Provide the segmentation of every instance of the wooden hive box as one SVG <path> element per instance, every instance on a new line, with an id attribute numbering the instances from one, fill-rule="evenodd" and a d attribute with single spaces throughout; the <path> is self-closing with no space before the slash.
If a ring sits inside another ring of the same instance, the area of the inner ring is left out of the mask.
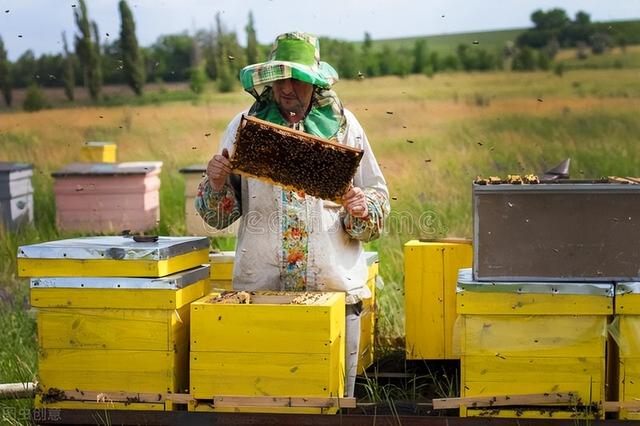
<path id="1" fill-rule="evenodd" d="M 90 141 L 91 142 L 85 142 L 81 150 L 81 157 L 83 162 L 94 163 L 115 163 L 116 161 L 117 146 L 115 143 Z"/>
<path id="2" fill-rule="evenodd" d="M 603 282 L 640 280 L 640 262 L 638 214 L 640 210 L 640 184 L 618 183 L 606 179 L 602 181 L 579 181 L 532 184 L 521 184 L 473 185 L 474 227 L 474 279 L 481 281 L 530 281 Z"/>
<path id="3" fill-rule="evenodd" d="M 233 269 L 235 257 L 235 251 L 223 251 L 221 252 L 213 252 L 209 254 L 210 274 L 210 289 L 213 291 L 218 291 L 233 290 L 232 282 L 233 276 Z"/>
<path id="4" fill-rule="evenodd" d="M 201 410 L 238 411 L 230 408 L 213 408 L 207 403 L 216 397 L 235 396 L 245 397 L 264 396 L 297 397 L 342 397 L 344 392 L 345 322 L 345 297 L 343 293 L 228 292 L 219 297 L 209 295 L 193 303 L 191 309 L 190 394 L 200 402 L 189 407 L 197 412 Z M 323 412 L 323 408 L 277 408 L 278 412 Z M 265 407 L 246 407 L 241 411 L 264 411 Z M 242 295 L 250 297 L 251 303 L 238 302 Z M 230 300 L 222 304 L 221 299 Z M 231 301 L 234 296 L 237 302 Z"/>
<path id="5" fill-rule="evenodd" d="M 205 237 L 160 237 L 154 242 L 136 242 L 133 237 L 113 236 L 96 236 L 61 240 L 28 245 L 19 247 L 17 257 L 18 276 L 24 277 L 160 277 L 186 270 L 207 263 L 209 242 Z"/>
<path id="6" fill-rule="evenodd" d="M 376 288 L 379 271 L 379 257 L 377 252 L 366 252 L 366 256 L 368 269 L 367 285 L 371 293 L 371 298 L 363 300 L 363 304 L 361 316 L 361 328 L 359 344 L 359 352 L 357 370 L 357 374 L 362 375 L 367 368 L 372 365 L 375 359 L 375 340 L 377 313 L 376 296 Z"/>
<path id="7" fill-rule="evenodd" d="M 432 359 L 459 359 L 453 348 L 453 334 L 456 317 L 456 289 L 459 269 L 472 266 L 472 245 L 470 241 L 447 242 L 443 241 L 425 242 L 413 240 L 406 243 L 404 247 L 404 265 L 406 358 L 411 360 Z"/>
<path id="8" fill-rule="evenodd" d="M 39 357 L 38 379 L 39 383 L 38 405 L 53 408 L 100 408 L 93 393 L 116 394 L 120 392 L 131 395 L 131 408 L 121 402 L 106 406 L 117 409 L 170 409 L 173 405 L 162 396 L 169 393 L 186 393 L 188 389 L 190 303 L 203 296 L 210 268 L 206 265 L 161 278 L 55 277 L 35 278 L 31 280 L 32 304 L 37 310 Z M 139 394 L 155 394 L 157 398 L 142 403 L 134 399 Z"/>
<path id="9" fill-rule="evenodd" d="M 58 228 L 65 231 L 76 231 L 96 233 L 119 233 L 125 230 L 137 232 L 155 228 L 160 218 L 159 190 L 160 186 L 160 173 L 162 162 L 133 162 L 129 163 L 73 163 L 51 175 L 55 178 L 54 187 L 56 203 L 56 219 Z"/>
<path id="10" fill-rule="evenodd" d="M 178 170 L 184 176 L 185 182 L 185 221 L 187 230 L 187 234 L 191 235 L 214 236 L 224 236 L 228 237 L 235 236 L 239 225 L 239 220 L 223 230 L 214 229 L 205 222 L 203 220 L 195 209 L 195 200 L 200 182 L 204 179 L 206 170 L 206 165 L 192 165 Z"/>
<path id="11" fill-rule="evenodd" d="M 615 307 L 616 305 L 617 339 L 619 353 L 618 384 L 618 402 L 637 402 L 640 398 L 640 282 L 629 282 L 627 283 L 618 283 L 616 286 Z M 619 414 L 619 419 L 630 420 L 640 420 L 640 412 L 634 410 L 622 409 Z"/>
<path id="12" fill-rule="evenodd" d="M 376 283 L 379 271 L 379 258 L 377 252 L 366 252 L 368 271 L 367 285 L 371 292 L 371 298 L 367 299 L 363 301 L 363 309 L 361 315 L 361 328 L 357 374 L 363 374 L 364 370 L 374 363 L 375 355 L 375 339 L 376 311 Z M 219 291 L 232 290 L 233 266 L 235 255 L 235 251 L 211 252 L 209 256 L 210 270 L 210 290 L 215 291 Z"/>
<path id="13" fill-rule="evenodd" d="M 302 191 L 311 196 L 339 202 L 342 196 L 348 190 L 363 154 L 362 150 L 354 148 L 252 117 L 243 116 L 230 157 L 234 172 L 278 185 L 291 190 Z"/>
<path id="14" fill-rule="evenodd" d="M 472 280 L 471 269 L 462 269 L 458 280 L 457 309 L 459 316 L 457 327 L 459 349 L 461 357 L 461 397 L 575 392 L 575 405 L 600 404 L 605 401 L 605 368 L 608 316 L 613 313 L 613 285 L 601 283 L 481 282 Z M 553 407 L 513 410 L 508 408 L 476 409 L 462 407 L 462 416 L 478 416 L 560 417 L 581 415 L 567 407 Z"/>
<path id="15" fill-rule="evenodd" d="M 33 190 L 31 179 L 33 172 L 33 166 L 30 164 L 22 163 L 0 162 L 0 225 L 9 230 L 15 230 L 25 224 L 33 222 Z"/>

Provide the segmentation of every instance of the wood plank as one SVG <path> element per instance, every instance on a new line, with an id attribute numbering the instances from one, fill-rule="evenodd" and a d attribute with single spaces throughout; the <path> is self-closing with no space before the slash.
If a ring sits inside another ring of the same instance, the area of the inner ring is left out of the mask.
<path id="1" fill-rule="evenodd" d="M 407 359 L 442 359 L 444 355 L 444 307 L 442 249 L 419 243 L 413 244 L 409 243 L 404 247 L 406 334 L 406 343 Z"/>
<path id="2" fill-rule="evenodd" d="M 459 269 L 472 267 L 473 257 L 473 249 L 470 240 L 461 239 L 456 243 L 446 240 L 442 242 L 449 242 L 455 244 L 444 244 L 443 257 L 443 265 L 444 269 L 443 280 L 443 289 L 444 299 L 443 303 L 444 311 L 444 359 L 460 359 L 459 348 L 454 348 L 454 326 L 458 317 L 456 309 L 456 294 L 458 274 Z"/>
<path id="3" fill-rule="evenodd" d="M 613 315 L 613 299 L 609 297 L 594 295 L 535 294 L 499 293 L 483 292 L 472 292 L 466 291 L 458 294 L 457 301 L 457 314 L 497 314 L 520 315 L 551 315 L 555 314 L 570 315 Z"/>
<path id="4" fill-rule="evenodd" d="M 602 357 L 543 357 L 515 356 L 502 357 L 492 356 L 463 356 L 461 366 L 465 371 L 466 381 L 509 382 L 515 383 L 519 381 L 526 382 L 533 382 L 537 381 L 547 383 L 572 382 L 583 382 L 588 383 L 592 381 L 601 382 L 605 381 L 605 360 L 604 353 Z"/>
<path id="5" fill-rule="evenodd" d="M 564 357 L 603 357 L 605 352 L 606 336 L 606 317 L 592 315 L 588 316 L 556 315 L 523 316 L 501 315 L 465 315 L 462 333 L 464 341 L 462 349 L 462 355 L 473 355 L 502 357 L 521 356 L 549 357 L 553 356 Z"/>
<path id="6" fill-rule="evenodd" d="M 94 413 L 91 424 L 98 424 L 96 413 L 104 416 L 105 410 L 114 410 L 139 411 L 143 410 L 158 411 L 165 411 L 165 403 L 146 403 L 114 402 L 78 401 L 70 401 L 66 400 L 43 403 L 36 397 L 35 407 L 49 410 L 55 409 L 90 410 Z M 62 417 L 66 421 L 69 417 Z M 114 424 L 123 424 L 121 423 L 111 423 Z"/>
<path id="7" fill-rule="evenodd" d="M 163 309 L 172 310 L 183 306 L 203 296 L 206 285 L 206 280 L 201 280 L 184 288 L 176 290 L 142 289 L 107 289 L 85 288 L 80 289 L 60 288 L 31 288 L 31 305 L 38 308 L 76 308 L 99 309 L 103 308 L 124 309 Z"/>
<path id="8" fill-rule="evenodd" d="M 332 368 L 332 362 L 327 354 L 248 353 L 237 353 L 191 352 L 190 377 L 191 394 L 197 399 L 209 399 L 214 395 L 227 394 L 253 396 L 287 395 L 296 396 L 323 397 L 341 394 L 344 372 L 344 368 Z M 336 349 L 334 357 L 338 363 L 339 354 Z"/>
<path id="9" fill-rule="evenodd" d="M 542 394 L 547 393 L 551 394 L 558 393 L 563 394 L 571 392 L 581 398 L 581 402 L 586 404 L 590 402 L 594 402 L 599 403 L 605 400 L 604 395 L 604 382 L 564 382 L 548 383 L 536 381 L 498 382 L 478 382 L 464 381 L 461 385 L 461 389 L 462 397 L 469 397 L 520 394 Z"/>
<path id="10" fill-rule="evenodd" d="M 42 308 L 37 311 L 37 319 L 39 346 L 42 349 L 109 349 L 132 350 L 172 350 L 174 342 L 171 337 L 172 331 L 169 325 L 172 317 L 177 317 L 176 310 L 142 309 L 84 309 Z"/>
<path id="11" fill-rule="evenodd" d="M 42 388 L 46 390 L 50 388 L 67 389 L 100 389 L 106 391 L 144 392 L 178 392 L 175 376 L 176 362 L 176 354 L 172 351 L 136 351 L 114 350 L 91 350 L 45 349 L 40 351 L 39 364 L 39 378 Z M 186 371 L 180 374 L 186 377 Z"/>
<path id="12" fill-rule="evenodd" d="M 27 382 L 23 383 L 14 383 L 0 384 L 0 400 L 5 399 L 11 399 L 32 398 L 35 392 L 36 384 L 32 382 Z"/>
<path id="13" fill-rule="evenodd" d="M 208 249 L 202 249 L 163 260 L 123 260 L 101 259 L 44 259 L 18 258 L 18 273 L 20 277 L 66 277 L 75 276 L 114 277 L 161 277 L 193 268 L 200 265 L 208 263 Z"/>
<path id="14" fill-rule="evenodd" d="M 523 394 L 469 397 L 433 399 L 433 409 L 453 409 L 461 406 L 474 407 L 522 406 L 526 406 L 552 404 L 569 404 L 576 401 L 576 392 L 568 392 L 564 393 Z"/>
<path id="15" fill-rule="evenodd" d="M 306 397 L 286 397 L 270 396 L 266 397 L 226 396 L 215 396 L 212 398 L 214 407 L 311 407 L 328 408 L 332 407 L 345 408 L 356 408 L 356 398 L 328 398 Z"/>
<path id="16" fill-rule="evenodd" d="M 90 402 L 88 401 L 99 402 L 117 402 L 140 403 L 163 403 L 166 401 L 171 401 L 174 403 L 186 404 L 193 400 L 192 396 L 188 394 L 174 393 L 141 393 L 117 391 L 111 391 L 107 392 L 83 390 L 64 390 L 64 397 L 63 401 L 69 400 Z"/>

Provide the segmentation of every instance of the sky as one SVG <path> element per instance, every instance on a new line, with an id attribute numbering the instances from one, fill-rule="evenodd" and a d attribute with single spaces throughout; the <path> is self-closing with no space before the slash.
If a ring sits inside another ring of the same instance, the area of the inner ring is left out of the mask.
<path id="1" fill-rule="evenodd" d="M 221 12 L 222 19 L 227 29 L 236 31 L 243 45 L 246 38 L 244 32 L 249 11 L 253 11 L 259 43 L 271 43 L 277 34 L 289 31 L 298 30 L 345 40 L 362 40 L 365 31 L 370 33 L 373 39 L 380 39 L 526 27 L 530 26 L 530 14 L 537 9 L 563 8 L 572 17 L 579 9 L 588 12 L 594 21 L 640 19 L 640 0 L 514 0 L 510 1 L 480 0 L 315 0 L 128 0 L 136 21 L 139 44 L 149 47 L 160 35 L 213 27 L 216 12 Z M 75 31 L 72 5 L 77 4 L 77 0 L 0 0 L 0 36 L 4 41 L 10 60 L 16 60 L 26 49 L 32 49 L 36 55 L 61 52 L 61 32 L 65 30 L 70 41 Z M 119 25 L 118 0 L 86 0 L 90 17 L 97 22 L 103 40 L 118 37 Z"/>

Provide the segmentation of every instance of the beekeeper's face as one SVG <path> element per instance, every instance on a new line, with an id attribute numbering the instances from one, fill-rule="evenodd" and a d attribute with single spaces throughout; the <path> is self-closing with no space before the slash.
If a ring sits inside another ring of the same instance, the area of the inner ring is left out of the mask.
<path id="1" fill-rule="evenodd" d="M 280 111 L 285 119 L 291 123 L 295 123 L 303 119 L 306 115 L 309 109 L 311 103 L 313 92 L 313 85 L 294 79 L 284 79 L 273 82 L 273 88 L 274 98 L 279 107 Z"/>

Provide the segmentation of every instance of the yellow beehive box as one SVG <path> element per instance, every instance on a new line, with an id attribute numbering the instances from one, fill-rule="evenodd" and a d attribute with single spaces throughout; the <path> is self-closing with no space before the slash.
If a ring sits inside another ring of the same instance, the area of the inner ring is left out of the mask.
<path id="1" fill-rule="evenodd" d="M 357 374 L 363 374 L 364 370 L 374 363 L 375 355 L 375 340 L 376 306 L 375 302 L 376 290 L 376 283 L 379 271 L 379 258 L 377 252 L 365 252 L 368 268 L 367 286 L 369 287 L 371 294 L 371 298 L 364 300 L 361 315 L 361 329 L 359 347 L 359 354 L 357 370 Z M 209 290 L 216 291 L 232 290 L 233 264 L 235 257 L 235 251 L 223 251 L 209 253 L 210 273 Z"/>
<path id="2" fill-rule="evenodd" d="M 137 237 L 109 236 L 77 238 L 41 243 L 19 247 L 17 257 L 18 275 L 22 277 L 162 277 L 208 263 L 208 239 L 201 237 L 158 237 L 156 241 L 142 241 Z"/>
<path id="3" fill-rule="evenodd" d="M 190 394 L 198 400 L 211 400 L 217 396 L 341 397 L 344 393 L 345 321 L 345 297 L 343 293 L 247 292 L 227 292 L 218 297 L 209 295 L 191 304 Z M 309 412 L 310 408 L 302 409 L 278 409 L 283 412 Z M 325 409 L 319 408 L 310 410 L 318 413 Z M 207 404 L 198 404 L 201 409 Z M 250 407 L 242 411 L 252 411 Z"/>
<path id="4" fill-rule="evenodd" d="M 458 269 L 471 267 L 473 255 L 471 242 L 460 240 L 456 241 L 424 242 L 413 240 L 406 243 L 404 247 L 405 326 L 406 338 L 406 358 L 411 360 L 422 359 L 458 359 L 452 348 L 452 337 L 456 315 L 455 305 Z"/>
<path id="5" fill-rule="evenodd" d="M 575 405 L 601 404 L 605 399 L 605 366 L 608 316 L 613 313 L 613 285 L 599 283 L 484 282 L 472 281 L 471 269 L 462 269 L 458 280 L 457 309 L 459 316 L 456 327 L 457 341 L 461 358 L 461 397 L 574 392 Z M 509 416 L 514 410 L 509 408 L 502 410 L 495 407 L 491 409 L 461 409 L 461 415 Z M 549 410 L 527 410 L 519 412 L 522 416 L 549 417 Z M 556 409 L 552 416 L 562 415 Z M 575 413 L 568 408 L 561 411 Z"/>
<path id="6" fill-rule="evenodd" d="M 366 252 L 366 257 L 368 268 L 367 285 L 371 293 L 371 297 L 363 301 L 361 316 L 361 328 L 359 344 L 359 353 L 357 369 L 357 374 L 361 376 L 368 367 L 372 365 L 375 359 L 375 337 L 376 315 L 376 284 L 379 271 L 379 258 L 377 252 Z"/>
<path id="7" fill-rule="evenodd" d="M 38 381 L 41 392 L 37 400 L 40 405 L 55 408 L 84 408 L 89 401 L 68 401 L 59 392 L 71 391 L 147 393 L 162 394 L 188 391 L 188 358 L 190 311 L 189 306 L 191 302 L 203 296 L 210 268 L 206 265 L 166 277 L 158 278 L 54 277 L 31 279 L 32 305 L 37 308 L 39 355 Z M 164 409 L 166 404 L 161 400 L 150 404 L 136 405 L 137 409 Z"/>
<path id="8" fill-rule="evenodd" d="M 618 401 L 625 402 L 637 402 L 640 398 L 640 282 L 632 282 L 628 283 L 617 283 L 616 288 L 616 294 L 615 298 L 616 314 L 613 330 L 617 330 L 615 337 L 618 344 L 619 356 Z M 627 409 L 622 409 L 619 414 L 619 419 L 630 420 L 640 420 L 640 412 L 631 411 Z"/>
<path id="9" fill-rule="evenodd" d="M 192 235 L 210 236 L 231 237 L 237 234 L 238 227 L 240 222 L 238 220 L 226 228 L 222 230 L 215 229 L 204 222 L 195 208 L 195 199 L 197 195 L 200 182 L 204 179 L 206 170 L 206 165 L 192 165 L 178 170 L 184 176 L 185 182 L 185 219 L 187 234 Z"/>
<path id="10" fill-rule="evenodd" d="M 223 251 L 221 252 L 214 252 L 209 254 L 210 274 L 210 288 L 213 290 L 232 290 L 233 268 L 235 257 L 235 251 Z"/>
<path id="11" fill-rule="evenodd" d="M 81 150 L 81 158 L 83 162 L 96 163 L 116 163 L 116 158 L 117 146 L 115 143 L 107 142 L 95 142 L 85 142 Z"/>

